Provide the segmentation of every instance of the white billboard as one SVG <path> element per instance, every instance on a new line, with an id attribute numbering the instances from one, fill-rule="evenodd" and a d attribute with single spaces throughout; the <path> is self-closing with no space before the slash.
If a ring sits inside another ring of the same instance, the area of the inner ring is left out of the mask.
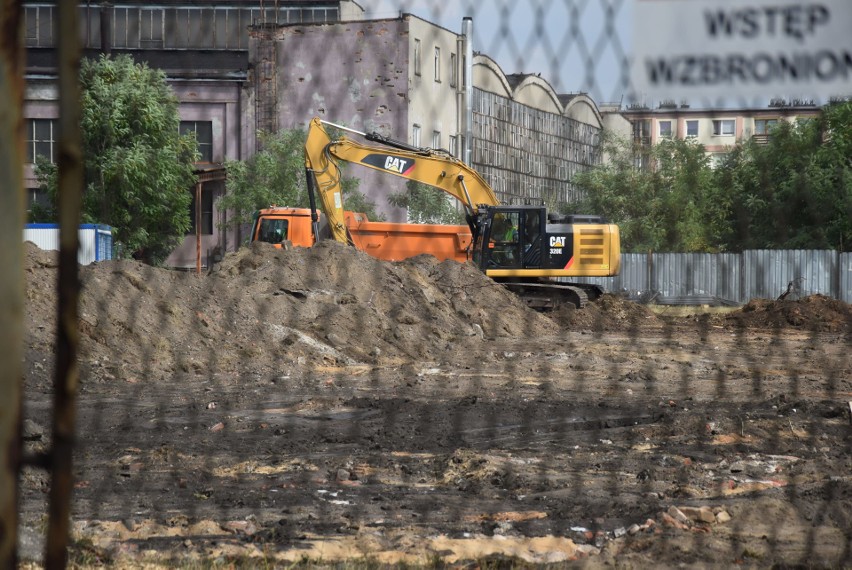
<path id="1" fill-rule="evenodd" d="M 700 99 L 738 97 L 797 97 L 826 100 L 833 96 L 852 96 L 852 0 L 827 0 L 796 2 L 773 0 L 636 0 L 631 73 L 632 88 L 638 98 L 695 100 Z"/>

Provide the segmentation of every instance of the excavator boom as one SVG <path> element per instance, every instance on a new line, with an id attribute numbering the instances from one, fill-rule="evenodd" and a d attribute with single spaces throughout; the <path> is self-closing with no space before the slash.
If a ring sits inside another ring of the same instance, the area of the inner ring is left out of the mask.
<path id="1" fill-rule="evenodd" d="M 499 201 L 491 188 L 477 172 L 447 153 L 430 149 L 420 149 L 382 137 L 376 134 L 358 133 L 368 139 L 380 142 L 382 146 L 376 146 L 360 143 L 345 136 L 332 140 L 325 128 L 323 123 L 339 128 L 343 127 L 315 118 L 310 123 L 305 148 L 306 168 L 314 174 L 322 207 L 328 219 L 331 232 L 335 240 L 351 244 L 351 239 L 347 238 L 340 181 L 341 175 L 338 160 L 360 165 L 389 174 L 423 183 L 437 188 L 458 199 L 468 211 L 469 218 L 473 218 L 481 206 L 497 205 Z"/>

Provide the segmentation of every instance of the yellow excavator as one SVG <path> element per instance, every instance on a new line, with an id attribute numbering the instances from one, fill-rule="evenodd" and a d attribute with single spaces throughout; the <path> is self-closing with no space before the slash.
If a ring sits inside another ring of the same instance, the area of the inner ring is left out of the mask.
<path id="1" fill-rule="evenodd" d="M 318 197 L 332 238 L 343 243 L 355 244 L 347 228 L 341 191 L 339 161 L 355 164 L 432 186 L 454 197 L 463 205 L 472 236 L 468 257 L 480 269 L 518 294 L 532 307 L 545 310 L 569 301 L 578 309 L 602 294 L 602 289 L 595 285 L 570 282 L 571 278 L 617 276 L 620 266 L 620 243 L 618 227 L 597 216 L 547 213 L 545 206 L 521 205 L 501 205 L 492 189 L 477 172 L 445 151 L 417 147 L 373 133 L 364 133 L 314 117 L 309 126 L 305 147 L 305 158 L 314 237 L 319 235 L 315 193 Z M 347 136 L 332 139 L 324 125 L 361 136 L 372 144 L 360 143 Z"/>

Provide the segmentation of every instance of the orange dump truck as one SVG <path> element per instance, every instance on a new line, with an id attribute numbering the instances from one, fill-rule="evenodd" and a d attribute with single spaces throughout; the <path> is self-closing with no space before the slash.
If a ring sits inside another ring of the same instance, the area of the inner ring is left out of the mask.
<path id="1" fill-rule="evenodd" d="M 370 221 L 364 214 L 345 211 L 344 215 L 346 228 L 356 248 L 376 258 L 389 261 L 397 261 L 423 254 L 431 254 L 439 260 L 451 259 L 462 262 L 467 260 L 472 237 L 470 227 L 462 225 L 414 224 Z M 310 210 L 306 208 L 273 207 L 257 211 L 251 241 L 263 241 L 280 246 L 283 241 L 288 240 L 295 246 L 310 247 L 314 242 Z M 318 213 L 320 217 L 319 226 L 320 239 L 331 237 L 322 215 Z"/>

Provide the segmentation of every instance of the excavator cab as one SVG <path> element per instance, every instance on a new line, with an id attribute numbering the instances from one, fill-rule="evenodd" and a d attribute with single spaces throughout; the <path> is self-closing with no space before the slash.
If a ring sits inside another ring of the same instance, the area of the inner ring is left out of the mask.
<path id="1" fill-rule="evenodd" d="M 541 249 L 542 245 L 541 235 L 545 211 L 544 207 L 530 206 L 497 206 L 480 208 L 477 223 L 479 228 L 473 249 L 473 260 L 482 270 L 515 269 L 513 270 L 541 268 L 542 253 Z"/>
<path id="2" fill-rule="evenodd" d="M 489 276 L 516 292 L 533 308 L 546 310 L 567 302 L 579 308 L 604 293 L 600 285 L 564 282 L 561 278 L 576 276 L 606 276 L 617 274 L 619 267 L 619 245 L 618 229 L 599 216 L 548 214 L 544 206 L 480 206 L 472 223 L 474 235 L 472 261 Z"/>

